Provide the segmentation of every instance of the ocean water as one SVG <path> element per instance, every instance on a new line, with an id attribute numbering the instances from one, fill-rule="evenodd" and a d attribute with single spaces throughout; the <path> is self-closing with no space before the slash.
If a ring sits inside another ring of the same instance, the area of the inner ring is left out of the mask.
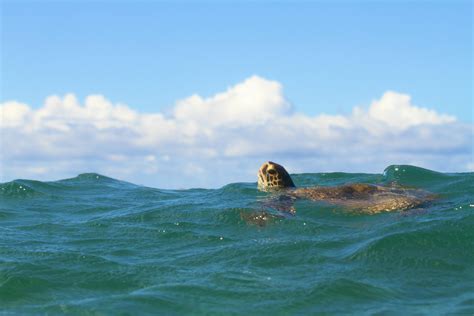
<path id="1" fill-rule="evenodd" d="M 218 189 L 166 190 L 140 186 L 96 174 L 82 174 L 74 178 L 51 182 L 20 180 L 0 184 L 0 315 L 23 314 L 133 315 L 140 314 L 183 315 L 262 314 L 281 315 L 329 313 L 386 314 L 474 314 L 474 173 L 445 174 L 410 166 L 389 166 L 383 174 L 323 173 L 292 175 L 297 186 L 336 185 L 349 182 L 392 183 L 425 189 L 436 194 L 438 198 L 419 209 L 371 215 L 356 214 L 327 204 L 301 200 L 295 203 L 296 214 L 273 218 L 262 226 L 246 221 L 247 215 L 266 209 L 265 202 L 273 194 L 258 191 L 255 183 L 233 183 Z M 266 211 L 279 215 L 274 209 Z"/>

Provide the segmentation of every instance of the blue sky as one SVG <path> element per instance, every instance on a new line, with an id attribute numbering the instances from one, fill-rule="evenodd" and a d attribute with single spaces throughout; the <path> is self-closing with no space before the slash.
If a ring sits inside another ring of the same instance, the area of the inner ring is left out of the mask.
<path id="1" fill-rule="evenodd" d="M 472 92 L 472 1 L 232 1 L 218 2 L 180 1 L 176 2 L 142 1 L 9 1 L 1 0 L 0 182 L 21 178 L 48 180 L 71 177 L 84 172 L 97 172 L 112 177 L 161 188 L 216 187 L 232 182 L 253 181 L 261 162 L 272 160 L 281 163 L 292 173 L 341 171 L 381 173 L 390 164 L 409 164 L 445 172 L 473 171 L 474 126 Z"/>
<path id="2" fill-rule="evenodd" d="M 472 121 L 472 5 L 470 1 L 403 1 L 227 2 L 179 2 L 43 1 L 2 1 L 2 100 L 18 100 L 39 108 L 48 95 L 72 92 L 81 97 L 96 93 L 102 94 L 116 102 L 123 102 L 143 111 L 163 110 L 173 105 L 175 101 L 195 93 L 208 97 L 254 74 L 281 82 L 290 101 L 300 110 L 308 114 L 329 113 L 348 113 L 353 106 L 367 103 L 388 89 L 411 94 L 415 103 L 453 114 L 464 120 Z"/>

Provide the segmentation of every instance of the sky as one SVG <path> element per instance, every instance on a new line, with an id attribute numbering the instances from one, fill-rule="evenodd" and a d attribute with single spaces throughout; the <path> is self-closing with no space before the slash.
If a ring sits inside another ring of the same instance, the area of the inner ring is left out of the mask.
<path id="1" fill-rule="evenodd" d="M 139 1 L 2 1 L 1 5 L 0 96 L 1 161 L 0 182 L 21 178 L 51 180 L 74 176 L 83 172 L 97 172 L 112 177 L 160 188 L 216 187 L 232 182 L 253 181 L 261 163 L 270 159 L 282 163 L 292 172 L 381 172 L 390 164 L 412 164 L 440 171 L 474 171 L 473 153 L 472 6 L 471 1 L 260 1 L 208 2 L 190 1 L 167 2 Z"/>

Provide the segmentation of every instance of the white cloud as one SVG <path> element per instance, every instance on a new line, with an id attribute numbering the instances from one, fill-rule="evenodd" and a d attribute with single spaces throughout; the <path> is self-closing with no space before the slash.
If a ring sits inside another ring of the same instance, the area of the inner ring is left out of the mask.
<path id="1" fill-rule="evenodd" d="M 252 76 L 243 82 L 232 87 L 223 93 L 219 93 L 209 99 L 204 99 L 197 95 L 194 95 L 178 102 L 174 110 L 174 118 L 180 122 L 188 122 L 205 123 L 209 126 L 215 127 L 224 126 L 232 127 L 259 126 L 276 118 L 289 113 L 291 109 L 290 105 L 285 99 L 282 93 L 282 85 L 274 81 L 269 81 L 257 76 Z"/>
<path id="2" fill-rule="evenodd" d="M 13 101 L 1 105 L 0 110 L 0 121 L 1 127 L 9 128 L 19 127 L 24 125 L 27 121 L 28 117 L 31 113 L 31 109 L 25 104 Z"/>
<path id="3" fill-rule="evenodd" d="M 373 101 L 367 112 L 357 107 L 354 110 L 354 117 L 367 124 L 371 125 L 378 124 L 378 125 L 382 124 L 396 130 L 404 130 L 410 127 L 426 124 L 433 125 L 438 125 L 456 122 L 456 118 L 452 116 L 443 114 L 439 114 L 432 110 L 416 106 L 411 104 L 411 96 L 391 91 L 387 91 L 381 98 L 381 99 Z"/>
<path id="4" fill-rule="evenodd" d="M 178 101 L 169 115 L 158 113 L 140 113 L 123 104 L 114 104 L 101 95 L 91 95 L 81 104 L 74 95 L 48 97 L 42 107 L 35 109 L 19 102 L 9 101 L 0 105 L 0 130 L 2 134 L 2 181 L 18 178 L 50 179 L 72 176 L 82 172 L 97 172 L 138 183 L 161 187 L 219 186 L 229 182 L 254 181 L 254 176 L 261 162 L 271 159 L 282 162 L 292 172 L 348 171 L 353 172 L 380 172 L 389 164 L 409 163 L 443 171 L 464 171 L 472 168 L 472 126 L 456 121 L 455 117 L 413 105 L 409 95 L 389 91 L 366 107 L 355 107 L 351 115 L 326 115 L 310 116 L 297 112 L 285 98 L 280 83 L 255 76 L 207 99 L 197 95 Z"/>

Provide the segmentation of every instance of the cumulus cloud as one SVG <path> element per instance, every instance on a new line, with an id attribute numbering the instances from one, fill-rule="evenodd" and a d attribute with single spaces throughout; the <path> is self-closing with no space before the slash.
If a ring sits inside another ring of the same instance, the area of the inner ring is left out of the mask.
<path id="1" fill-rule="evenodd" d="M 410 95 L 389 91 L 366 107 L 355 107 L 351 115 L 325 115 L 309 116 L 298 112 L 285 97 L 280 83 L 256 76 L 252 77 L 209 98 L 194 95 L 178 101 L 168 114 L 158 113 L 140 113 L 123 104 L 114 104 L 103 96 L 91 94 L 81 104 L 73 94 L 48 97 L 43 106 L 37 109 L 16 101 L 9 101 L 0 105 L 0 130 L 2 134 L 2 181 L 18 178 L 49 179 L 73 176 L 82 172 L 97 172 L 138 183 L 167 188 L 203 186 L 218 186 L 235 181 L 252 181 L 259 166 L 264 160 L 275 160 L 287 165 L 290 172 L 320 172 L 325 171 L 380 172 L 389 164 L 407 163 L 444 171 L 464 171 L 472 168 L 472 126 L 457 121 L 455 117 L 412 104 Z"/>
<path id="2" fill-rule="evenodd" d="M 354 108 L 354 116 L 372 128 L 376 125 L 380 126 L 382 124 L 396 130 L 405 130 L 411 127 L 425 124 L 432 125 L 438 125 L 456 122 L 456 117 L 443 114 L 439 114 L 432 110 L 426 108 L 414 106 L 411 102 L 411 96 L 391 91 L 388 91 L 378 100 L 373 101 L 367 112 L 358 107 Z"/>

